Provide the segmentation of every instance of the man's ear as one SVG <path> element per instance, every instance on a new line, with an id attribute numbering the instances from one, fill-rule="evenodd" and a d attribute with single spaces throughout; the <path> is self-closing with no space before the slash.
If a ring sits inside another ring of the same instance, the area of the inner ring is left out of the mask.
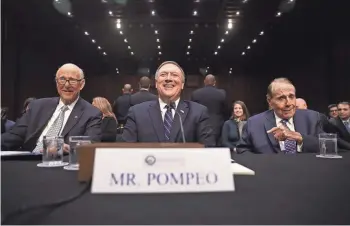
<path id="1" fill-rule="evenodd" d="M 84 88 L 85 84 L 85 80 L 84 78 L 81 82 L 80 89 L 80 91 Z"/>
<path id="2" fill-rule="evenodd" d="M 186 83 L 182 83 L 182 89 L 184 89 L 184 84 Z"/>

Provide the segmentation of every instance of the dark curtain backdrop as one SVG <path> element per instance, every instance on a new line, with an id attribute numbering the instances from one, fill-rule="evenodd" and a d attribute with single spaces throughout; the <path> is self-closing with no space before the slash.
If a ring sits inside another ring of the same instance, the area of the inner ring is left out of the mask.
<path id="1" fill-rule="evenodd" d="M 2 60 L 1 83 L 1 106 L 6 106 L 10 108 L 9 117 L 14 120 L 22 110 L 23 101 L 28 97 L 33 96 L 39 98 L 57 95 L 54 80 L 54 76 L 59 66 L 67 62 L 76 63 L 84 69 L 86 74 L 86 86 L 81 94 L 83 98 L 89 101 L 96 96 L 106 97 L 111 102 L 120 95 L 123 84 L 130 83 L 137 91 L 137 83 L 140 76 L 122 73 L 118 75 L 114 72 L 108 73 L 104 72 L 105 64 L 94 50 L 79 48 L 80 39 L 71 34 L 67 35 L 45 24 L 37 25 L 26 24 L 21 20 L 10 15 L 5 12 L 2 16 Z M 258 55 L 247 59 L 246 63 L 235 67 L 232 74 L 228 74 L 228 71 L 217 71 L 218 87 L 225 89 L 228 95 L 228 105 L 234 100 L 241 100 L 245 102 L 252 113 L 258 113 L 267 109 L 267 105 L 265 96 L 268 84 L 274 77 L 289 77 L 297 88 L 297 95 L 306 99 L 310 108 L 324 112 L 328 104 L 350 99 L 350 53 L 349 34 L 344 33 L 337 36 L 327 36 L 323 39 L 318 51 L 304 51 L 301 47 L 297 50 L 302 59 L 298 59 L 297 55 L 290 56 L 289 50 L 295 47 L 280 49 L 277 55 L 270 51 L 263 51 Z M 183 98 L 188 98 L 193 90 L 202 86 L 203 76 L 198 74 L 200 78 L 197 86 L 186 87 L 183 94 Z M 303 36 L 302 32 L 298 34 L 295 36 Z M 42 29 L 48 29 L 43 34 Z"/>

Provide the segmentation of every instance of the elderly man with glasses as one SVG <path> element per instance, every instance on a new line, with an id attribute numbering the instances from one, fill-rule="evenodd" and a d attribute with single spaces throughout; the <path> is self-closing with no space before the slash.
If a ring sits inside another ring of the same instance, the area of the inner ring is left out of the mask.
<path id="1" fill-rule="evenodd" d="M 79 96 L 80 92 L 85 87 L 85 80 L 83 71 L 77 66 L 71 63 L 62 65 L 58 70 L 55 79 L 59 97 L 45 98 L 34 100 L 30 105 L 28 112 L 21 117 L 11 131 L 2 134 L 1 145 L 2 151 L 11 150 L 19 150 L 32 151 L 35 153 L 41 153 L 43 149 L 42 141 L 44 136 L 63 136 L 65 143 L 64 148 L 65 152 L 69 150 L 68 143 L 69 136 L 76 136 L 83 135 L 90 136 L 93 141 L 99 141 L 101 134 L 100 128 L 102 115 L 100 111 L 89 103 Z"/>

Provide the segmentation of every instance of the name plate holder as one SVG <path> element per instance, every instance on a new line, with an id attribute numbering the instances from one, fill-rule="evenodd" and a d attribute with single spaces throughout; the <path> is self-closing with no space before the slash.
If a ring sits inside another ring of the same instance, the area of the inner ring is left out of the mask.
<path id="1" fill-rule="evenodd" d="M 204 148 L 204 145 L 197 143 L 95 143 L 86 145 L 77 147 L 77 151 L 79 158 L 79 163 L 78 182 L 87 182 L 91 180 L 93 172 L 94 165 L 95 153 L 96 148 L 152 148 L 156 149 L 163 148 L 186 148 L 190 149 L 197 150 L 197 148 Z"/>

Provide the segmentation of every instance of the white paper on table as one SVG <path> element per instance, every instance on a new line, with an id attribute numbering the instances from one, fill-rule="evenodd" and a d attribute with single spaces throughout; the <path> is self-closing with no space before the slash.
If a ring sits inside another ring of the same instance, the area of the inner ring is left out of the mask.
<path id="1" fill-rule="evenodd" d="M 32 153 L 28 151 L 1 151 L 1 156 L 14 156 L 27 155 L 31 155 Z"/>
<path id="2" fill-rule="evenodd" d="M 234 175 L 255 175 L 255 172 L 252 170 L 246 167 L 235 162 L 234 162 L 232 163 L 231 164 L 231 170 Z"/>

